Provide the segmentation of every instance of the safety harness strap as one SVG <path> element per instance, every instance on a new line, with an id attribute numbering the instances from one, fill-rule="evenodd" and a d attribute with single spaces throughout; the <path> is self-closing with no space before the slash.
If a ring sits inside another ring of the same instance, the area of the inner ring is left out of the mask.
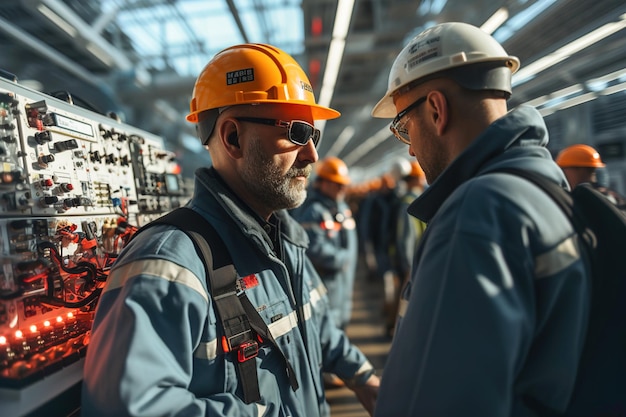
<path id="1" fill-rule="evenodd" d="M 295 373 L 289 361 L 285 356 L 281 349 L 277 345 L 277 343 L 266 324 L 246 295 L 242 292 L 239 297 L 242 304 L 250 320 L 250 324 L 253 330 L 265 340 L 269 341 L 281 355 L 283 359 L 292 390 L 296 391 L 299 386 Z"/>
<path id="2" fill-rule="evenodd" d="M 256 341 L 246 313 L 237 295 L 237 290 L 236 286 L 237 276 L 234 266 L 229 264 L 217 269 L 213 268 L 213 259 L 210 247 L 202 235 L 194 231 L 181 227 L 197 244 L 203 255 L 208 273 L 207 280 L 211 288 L 211 293 L 224 330 L 224 341 L 221 346 L 225 352 L 232 352 L 237 355 L 236 361 L 242 386 L 244 402 L 248 404 L 260 401 L 261 397 L 259 388 L 256 364 L 254 360 L 258 353 L 258 342 Z M 184 217 L 186 223 L 189 217 Z M 194 228 L 199 227 L 196 222 Z"/>
<path id="3" fill-rule="evenodd" d="M 255 358 L 258 354 L 259 344 L 266 340 L 282 355 L 291 386 L 294 391 L 299 387 L 293 368 L 277 344 L 265 322 L 243 291 L 239 290 L 237 284 L 237 274 L 228 251 L 220 236 L 211 224 L 195 211 L 185 207 L 181 207 L 153 221 L 148 225 L 161 224 L 174 225 L 190 236 L 202 254 L 213 301 L 222 324 L 224 335 L 222 342 L 222 348 L 225 353 L 232 352 L 236 361 L 243 390 L 244 402 L 251 403 L 261 400 Z"/>

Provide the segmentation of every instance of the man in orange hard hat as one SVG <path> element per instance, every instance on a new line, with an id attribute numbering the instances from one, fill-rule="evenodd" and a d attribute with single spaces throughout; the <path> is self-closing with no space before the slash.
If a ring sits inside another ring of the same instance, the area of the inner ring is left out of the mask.
<path id="1" fill-rule="evenodd" d="M 605 166 L 598 152 L 591 146 L 584 144 L 575 144 L 564 149 L 557 155 L 556 162 L 562 169 L 567 179 L 569 184 L 572 189 L 581 183 L 593 183 L 597 182 L 596 172 L 598 168 L 604 168 Z"/>
<path id="2" fill-rule="evenodd" d="M 229 253 L 236 275 L 217 271 L 230 271 L 229 264 L 215 266 L 208 286 L 205 265 L 190 237 L 177 226 L 158 224 L 138 233 L 117 259 L 98 304 L 85 365 L 82 415 L 93 417 L 216 416 L 248 417 L 269 416 L 329 417 L 321 375 L 323 371 L 335 373 L 353 390 L 366 409 L 372 412 L 379 384 L 372 364 L 334 323 L 320 278 L 306 255 L 307 234 L 286 212 L 305 201 L 307 180 L 318 157 L 316 147 L 321 135 L 313 122 L 338 117 L 339 112 L 317 104 L 308 78 L 294 58 L 272 45 L 244 44 L 230 47 L 216 54 L 197 78 L 186 120 L 196 124 L 199 138 L 208 148 L 213 165 L 196 170 L 194 194 L 187 207 L 212 226 L 223 242 L 211 246 L 211 254 Z"/>
<path id="3" fill-rule="evenodd" d="M 587 183 L 591 184 L 594 188 L 606 196 L 612 202 L 622 210 L 626 209 L 626 199 L 614 190 L 610 189 L 607 184 L 600 184 L 598 176 L 599 169 L 603 169 L 606 165 L 602 160 L 600 155 L 596 149 L 586 144 L 575 144 L 564 149 L 556 156 L 556 162 L 563 171 L 572 189 L 580 184 Z"/>

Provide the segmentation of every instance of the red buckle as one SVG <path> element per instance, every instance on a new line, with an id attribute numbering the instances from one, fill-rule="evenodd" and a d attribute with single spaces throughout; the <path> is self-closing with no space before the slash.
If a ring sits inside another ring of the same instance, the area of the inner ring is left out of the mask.
<path id="1" fill-rule="evenodd" d="M 237 354 L 239 362 L 244 362 L 250 359 L 255 358 L 258 354 L 258 342 L 251 340 L 243 343 L 237 347 Z"/>

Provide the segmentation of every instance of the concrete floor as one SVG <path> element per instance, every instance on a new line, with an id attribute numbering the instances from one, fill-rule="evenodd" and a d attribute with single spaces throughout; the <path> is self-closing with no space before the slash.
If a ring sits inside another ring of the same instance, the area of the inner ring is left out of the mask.
<path id="1" fill-rule="evenodd" d="M 383 289 L 382 282 L 369 281 L 363 273 L 358 273 L 356 279 L 353 300 L 353 312 L 351 322 L 346 330 L 349 337 L 363 352 L 369 359 L 377 370 L 377 375 L 381 376 L 390 346 L 390 339 L 385 336 L 385 326 L 382 312 L 383 306 Z M 326 392 L 328 401 L 331 406 L 331 417 L 368 417 L 368 414 L 357 400 L 352 391 L 346 387 L 328 389 Z M 359 272 L 364 269 L 360 267 Z"/>

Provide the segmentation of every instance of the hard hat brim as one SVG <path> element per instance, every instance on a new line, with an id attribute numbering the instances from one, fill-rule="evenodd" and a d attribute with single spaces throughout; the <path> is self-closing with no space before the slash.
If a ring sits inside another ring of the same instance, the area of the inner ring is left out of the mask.
<path id="1" fill-rule="evenodd" d="M 341 113 L 333 109 L 324 106 L 318 105 L 304 104 L 312 109 L 312 116 L 314 120 L 326 120 L 335 119 L 340 117 Z M 295 104 L 291 102 L 287 104 Z"/>
<path id="2" fill-rule="evenodd" d="M 383 98 L 379 100 L 372 110 L 371 115 L 377 118 L 394 118 L 397 113 L 392 97 L 392 92 L 388 92 Z"/>
<path id="3" fill-rule="evenodd" d="M 232 103 L 231 105 L 260 103 L 281 104 L 279 103 L 296 106 L 304 106 L 310 108 L 311 110 L 313 120 L 328 120 L 340 117 L 341 113 L 333 109 L 323 106 L 304 102 L 300 103 L 292 101 L 282 100 L 260 100 L 256 101 L 249 101 L 245 103 Z M 198 123 L 198 114 L 202 111 L 190 112 L 186 117 L 187 122 Z"/>

